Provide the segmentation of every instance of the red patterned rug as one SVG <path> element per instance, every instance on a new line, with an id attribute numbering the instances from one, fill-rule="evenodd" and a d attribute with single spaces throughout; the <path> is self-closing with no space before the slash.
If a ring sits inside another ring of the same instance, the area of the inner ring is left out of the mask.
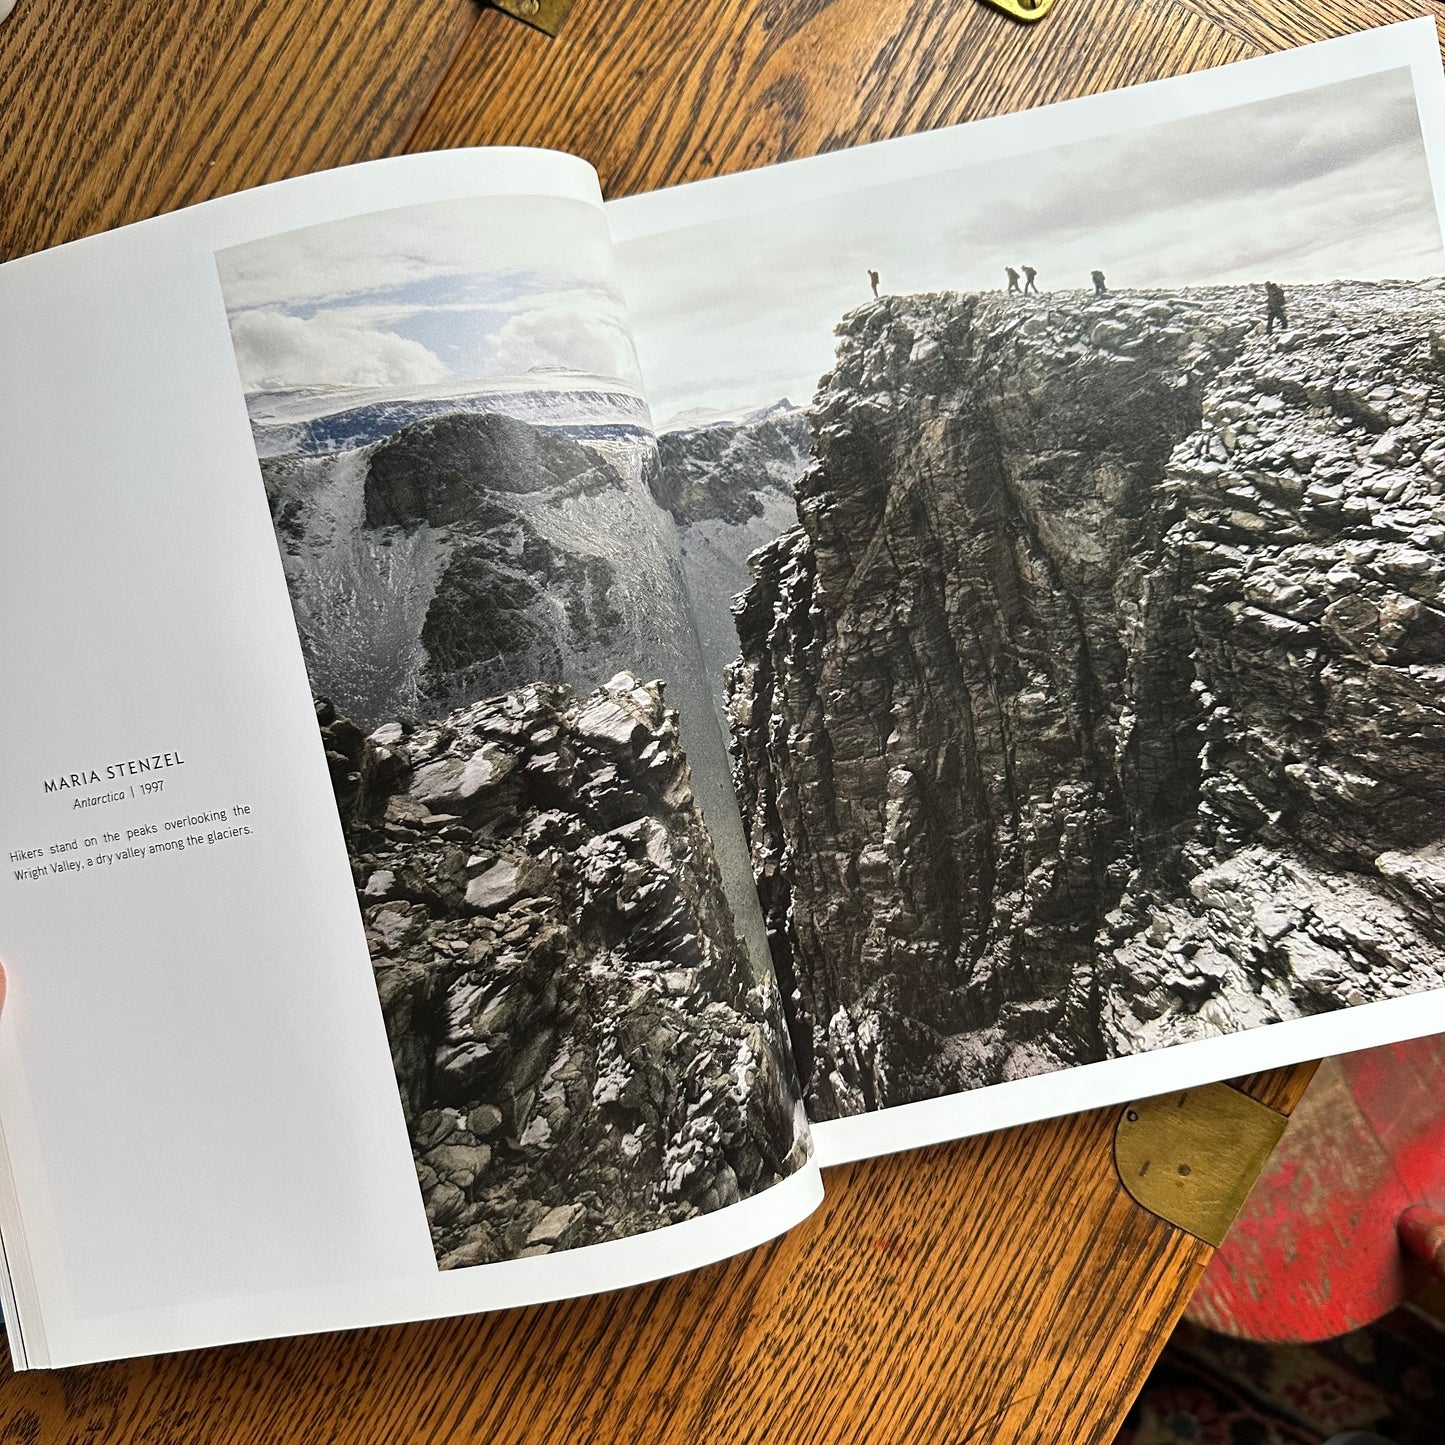
<path id="1" fill-rule="evenodd" d="M 1374 1325 L 1313 1345 L 1268 1345 L 1228 1338 L 1182 1323 L 1148 1379 L 1115 1445 L 1320 1445 L 1335 1434 L 1351 1430 L 1371 1430 L 1398 1445 L 1445 1445 L 1445 1330 L 1424 1315 L 1401 1308 Z"/>

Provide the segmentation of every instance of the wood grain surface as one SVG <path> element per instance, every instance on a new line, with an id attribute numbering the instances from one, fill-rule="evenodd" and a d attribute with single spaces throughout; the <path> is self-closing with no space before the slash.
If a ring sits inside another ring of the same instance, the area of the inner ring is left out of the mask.
<path id="1" fill-rule="evenodd" d="M 12 1378 L 0 1388 L 0 1440 L 231 1445 L 235 1442 L 489 1442 L 493 1445 L 586 1442 L 608 1445 L 751 1445 L 820 1441 L 875 1445 L 1107 1442 L 1207 1261 L 1209 1248 L 1133 1205 L 1111 1172 L 1110 1153 L 1117 1110 L 1099 1112 L 829 1171 L 827 1201 L 811 1219 L 763 1249 L 688 1276 L 595 1299 L 443 1322 L 255 1345 Z M 1277 1106 L 1294 1104 L 1308 1068 L 1264 1076 L 1257 1082 Z"/>
<path id="2" fill-rule="evenodd" d="M 607 195 L 627 194 L 1200 69 L 1378 24 L 1445 12 L 1440 0 L 1313 0 L 1308 6 L 1255 0 L 1060 0 L 1046 21 L 1027 26 L 972 0 L 709 0 L 705 6 L 659 5 L 653 0 L 580 0 L 561 35 L 552 41 L 484 12 L 411 138 L 413 149 L 503 143 L 549 146 L 582 154 L 598 168 Z"/>
<path id="3" fill-rule="evenodd" d="M 301 0 L 22 0 L 0 30 L 0 261 L 251 185 L 398 151 L 477 15 L 470 0 L 350 0 L 344 5 Z"/>
<path id="4" fill-rule="evenodd" d="M 1109 1440 L 1211 1254 L 1208 1247 L 1139 1209 L 1120 1188 L 1110 1156 L 1117 1111 L 1098 1112 L 831 1171 L 824 1208 L 774 1245 L 690 1276 L 593 1300 L 447 1322 L 245 1346 L 0 1380 L 0 1441 L 174 1445 L 245 1442 L 597 1442 L 860 1442 L 1102 1445 Z M 970 0 L 712 0 L 697 6 L 629 0 L 581 0 L 554 42 L 490 11 L 473 16 L 464 0 L 240 0 L 208 7 L 174 0 L 24 0 L 0 33 L 0 256 L 12 255 L 284 174 L 407 149 L 506 142 L 573 148 L 597 164 L 609 193 L 620 194 L 1176 73 L 1419 13 L 1425 0 L 1325 0 L 1277 9 L 1245 0 L 1060 0 L 1049 20 L 1029 28 Z M 1251 1093 L 1287 1113 L 1300 1098 L 1312 1065 L 1243 1080 Z"/>

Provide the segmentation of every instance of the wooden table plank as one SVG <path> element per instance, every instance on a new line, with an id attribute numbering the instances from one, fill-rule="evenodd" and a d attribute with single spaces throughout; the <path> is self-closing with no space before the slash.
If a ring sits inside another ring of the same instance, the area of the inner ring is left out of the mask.
<path id="1" fill-rule="evenodd" d="M 1427 15 L 1445 16 L 1445 6 L 1438 0 L 1422 0 L 1418 3 L 1400 3 L 1396 0 L 1314 0 L 1307 6 L 1261 0 L 1174 0 L 1179 6 L 1197 14 L 1250 45 L 1270 51 L 1301 45 L 1362 29 Z"/>
<path id="2" fill-rule="evenodd" d="M 477 17 L 471 0 L 353 0 L 343 5 L 311 0 L 233 0 L 200 5 L 191 0 L 22 0 L 0 31 L 0 261 L 242 187 L 398 151 Z"/>
<path id="3" fill-rule="evenodd" d="M 582 154 L 599 169 L 607 195 L 621 195 L 1004 112 L 1211 66 L 1445 8 L 1436 0 L 1325 0 L 1318 5 L 1276 7 L 1244 0 L 1061 0 L 1044 23 L 1022 26 L 983 4 L 942 0 L 710 0 L 706 7 L 657 6 L 654 0 L 580 0 L 560 38 L 550 42 L 494 13 L 484 14 L 412 136 L 412 149 L 499 143 L 549 146 Z"/>
<path id="4" fill-rule="evenodd" d="M 485 15 L 461 51 L 457 65 L 412 137 L 418 150 L 486 141 L 549 146 L 576 151 L 597 165 L 608 195 L 625 194 L 1032 105 L 1251 54 L 1248 45 L 1193 13 L 1170 9 L 1165 20 L 1130 0 L 1064 0 L 1042 25 L 1023 26 L 986 7 L 943 0 L 818 0 L 789 4 L 766 0 L 712 0 L 704 23 L 680 24 L 678 8 L 659 24 L 648 0 L 582 1 L 550 51 L 539 37 L 507 29 L 497 16 Z"/>
<path id="5" fill-rule="evenodd" d="M 247 1346 L 13 1378 L 0 1387 L 0 1437 L 83 1443 L 94 1439 L 216 1445 L 248 1440 L 345 1445 L 379 1441 L 681 1445 L 805 1441 L 908 1445 L 979 1438 L 992 1442 L 1107 1441 L 1208 1259 L 1208 1247 L 1139 1209 L 1120 1189 L 1110 1163 L 1116 1111 L 1106 1110 L 830 1171 L 826 1204 L 810 1220 L 765 1248 L 691 1275 L 606 1297 L 467 1319 Z M 1277 1105 L 1293 1104 L 1310 1069 L 1264 1075 Z"/>
<path id="6" fill-rule="evenodd" d="M 256 1345 L 2 1380 L 0 1438 L 69 1442 L 377 1441 L 628 1442 L 1107 1440 L 1201 1271 L 1209 1248 L 1136 1207 L 1111 1167 L 1115 1111 L 1100 1112 L 831 1171 L 823 1210 L 779 1242 L 693 1275 L 608 1297 L 477 1318 Z M 1275 21 L 1237 0 L 1062 0 L 1050 20 L 1030 29 L 962 0 L 709 0 L 703 8 L 582 0 L 556 43 L 490 13 L 472 25 L 464 0 L 359 0 L 349 7 L 245 0 L 217 12 L 171 0 L 92 0 L 84 8 L 27 0 L 0 34 L 0 257 L 285 174 L 407 148 L 498 142 L 558 145 L 587 154 L 614 195 L 1239 58 L 1278 43 Z M 1395 18 L 1406 6 L 1335 1 L 1287 24 L 1333 34 L 1348 13 Z M 1307 1065 L 1250 1079 L 1250 1091 L 1287 1112 L 1312 1072 Z"/>

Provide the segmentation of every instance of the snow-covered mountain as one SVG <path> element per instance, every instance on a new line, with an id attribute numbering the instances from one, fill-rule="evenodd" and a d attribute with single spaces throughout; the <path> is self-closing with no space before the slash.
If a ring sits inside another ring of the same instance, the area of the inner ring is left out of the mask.
<path id="1" fill-rule="evenodd" d="M 539 678 L 588 689 L 626 664 L 653 676 L 678 680 L 697 668 L 687 655 L 682 583 L 667 522 L 640 479 L 650 445 L 583 446 L 569 436 L 504 415 L 455 411 L 411 422 L 380 442 L 348 450 L 266 458 L 262 467 L 314 690 L 366 726 L 397 715 L 437 714 Z"/>
<path id="2" fill-rule="evenodd" d="M 442 414 L 423 415 L 362 446 L 263 457 L 261 466 L 313 690 L 366 730 L 393 719 L 437 717 L 533 684 L 560 684 L 585 695 L 626 669 L 665 693 L 676 710 L 697 796 L 752 959 L 761 970 L 768 948 L 754 908 L 746 845 L 732 790 L 725 742 L 710 713 L 716 679 L 706 675 L 695 643 L 676 527 L 654 495 L 657 454 L 652 434 L 633 430 L 625 414 L 603 413 L 607 435 L 580 441 L 560 426 L 537 425 L 512 415 L 455 406 Z M 270 422 L 296 424 L 311 410 L 324 419 L 324 398 L 298 393 L 282 399 Z"/>

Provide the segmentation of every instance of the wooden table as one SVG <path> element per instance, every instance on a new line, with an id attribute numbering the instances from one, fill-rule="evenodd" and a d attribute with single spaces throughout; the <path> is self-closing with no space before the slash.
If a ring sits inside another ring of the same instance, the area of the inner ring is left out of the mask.
<path id="1" fill-rule="evenodd" d="M 599 1299 L 455 1321 L 249 1346 L 0 1380 L 0 1440 L 201 1445 L 223 1442 L 595 1442 L 599 1445 L 841 1441 L 904 1445 L 1088 1445 L 1109 1440 L 1211 1254 L 1209 1246 L 1141 1209 L 1121 1188 L 1110 1152 L 1119 1111 L 1108 1110 L 832 1171 L 826 1206 L 779 1242 L 691 1276 Z M 1426 0 L 1322 0 L 1276 10 L 1258 0 L 1060 0 L 1049 20 L 1028 28 L 969 0 L 581 0 L 556 42 L 463 0 L 226 0 L 23 0 L 0 32 L 0 259 L 299 171 L 414 149 L 477 143 L 541 144 L 576 150 L 596 163 L 610 195 L 653 187 L 1195 69 L 1419 13 Z M 1247 1080 L 1249 1091 L 1287 1113 L 1302 1093 L 1312 1065 Z"/>

